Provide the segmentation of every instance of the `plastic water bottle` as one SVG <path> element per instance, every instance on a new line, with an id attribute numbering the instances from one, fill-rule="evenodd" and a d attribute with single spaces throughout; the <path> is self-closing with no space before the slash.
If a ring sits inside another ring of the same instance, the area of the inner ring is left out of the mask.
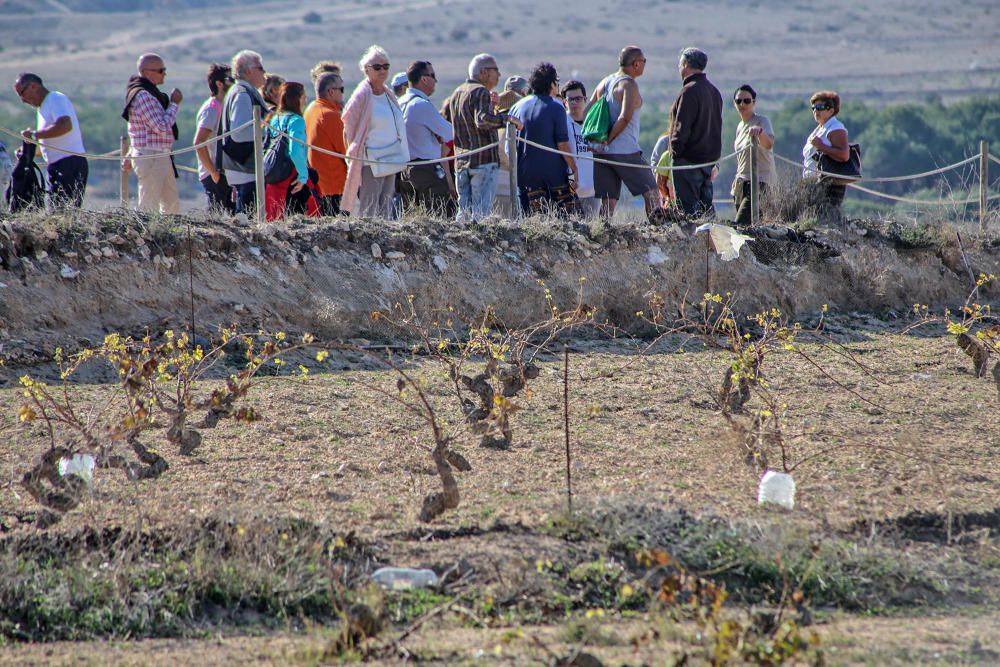
<path id="1" fill-rule="evenodd" d="M 420 569 L 389 567 L 384 567 L 375 571 L 372 575 L 372 580 L 383 587 L 392 590 L 403 590 L 433 586 L 438 583 L 438 578 L 434 571 L 429 569 Z"/>
<path id="2" fill-rule="evenodd" d="M 794 507 L 796 489 L 794 480 L 790 474 L 777 472 L 768 470 L 763 476 L 759 485 L 758 498 L 759 504 L 773 503 L 791 511 Z"/>

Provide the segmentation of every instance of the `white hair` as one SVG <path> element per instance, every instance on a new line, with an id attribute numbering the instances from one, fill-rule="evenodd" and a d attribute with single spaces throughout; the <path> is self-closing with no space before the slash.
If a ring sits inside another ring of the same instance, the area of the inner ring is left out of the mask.
<path id="1" fill-rule="evenodd" d="M 359 61 L 359 67 L 362 73 L 364 73 L 366 66 L 372 63 L 375 59 L 380 57 L 389 63 L 389 56 L 385 49 L 378 45 L 371 45 L 366 50 L 361 57 Z"/>
<path id="2" fill-rule="evenodd" d="M 496 59 L 491 55 L 487 53 L 480 53 L 472 58 L 468 68 L 469 78 L 473 80 L 478 80 L 482 69 L 486 66 L 496 66 Z"/>
<path id="3" fill-rule="evenodd" d="M 163 59 L 157 53 L 143 53 L 137 60 L 136 68 L 138 73 L 141 75 L 143 70 L 144 69 L 153 62 L 158 61 L 162 63 Z"/>
<path id="4" fill-rule="evenodd" d="M 262 65 L 262 55 L 252 50 L 241 50 L 233 56 L 231 63 L 231 67 L 233 74 L 236 78 L 244 79 L 251 66 L 258 64 Z"/>

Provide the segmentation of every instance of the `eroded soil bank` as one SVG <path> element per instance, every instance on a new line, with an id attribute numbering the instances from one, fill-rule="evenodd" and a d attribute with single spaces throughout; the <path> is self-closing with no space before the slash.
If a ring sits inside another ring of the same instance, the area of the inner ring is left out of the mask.
<path id="1" fill-rule="evenodd" d="M 661 295 L 669 314 L 686 298 L 695 304 L 705 291 L 732 292 L 745 312 L 776 306 L 797 318 L 809 318 L 826 303 L 833 312 L 907 313 L 915 303 L 956 308 L 969 296 L 972 275 L 1000 272 L 1000 237 L 964 232 L 961 247 L 952 228 L 942 228 L 913 240 L 897 224 L 856 221 L 838 229 L 818 229 L 784 239 L 778 229 L 757 232 L 761 238 L 746 245 L 739 259 L 726 263 L 707 251 L 706 235 L 689 236 L 678 227 L 580 226 L 545 219 L 466 225 L 436 221 L 393 223 L 346 219 L 311 225 L 298 220 L 262 228 L 232 220 L 143 218 L 133 213 L 78 214 L 72 219 L 36 217 L 3 222 L 0 233 L 0 357 L 14 367 L 49 359 L 56 345 L 68 350 L 97 343 L 109 332 L 132 334 L 188 325 L 193 302 L 196 329 L 208 333 L 225 324 L 311 332 L 329 338 L 386 338 L 395 334 L 371 318 L 372 310 L 387 309 L 411 296 L 423 312 L 452 307 L 457 315 L 473 317 L 490 305 L 501 319 L 516 327 L 547 316 L 542 281 L 560 307 L 571 308 L 579 299 L 596 309 L 596 317 L 633 330 L 640 326 L 635 311 L 648 310 L 651 296 Z M 998 288 L 987 286 L 976 297 L 981 302 L 996 301 Z"/>

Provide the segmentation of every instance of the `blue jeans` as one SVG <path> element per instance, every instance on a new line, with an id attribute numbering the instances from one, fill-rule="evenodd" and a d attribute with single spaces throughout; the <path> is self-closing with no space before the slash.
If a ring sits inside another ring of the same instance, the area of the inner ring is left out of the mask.
<path id="1" fill-rule="evenodd" d="M 475 167 L 458 169 L 456 177 L 456 187 L 459 195 L 457 221 L 477 221 L 482 219 L 490 213 L 496 193 L 496 184 L 499 167 L 498 163 L 490 163 Z"/>
<path id="2" fill-rule="evenodd" d="M 235 212 L 240 213 L 244 213 L 249 216 L 252 212 L 256 211 L 257 204 L 256 199 L 256 184 L 254 180 L 250 182 L 242 184 L 232 185 L 232 188 L 235 194 L 234 198 Z"/>

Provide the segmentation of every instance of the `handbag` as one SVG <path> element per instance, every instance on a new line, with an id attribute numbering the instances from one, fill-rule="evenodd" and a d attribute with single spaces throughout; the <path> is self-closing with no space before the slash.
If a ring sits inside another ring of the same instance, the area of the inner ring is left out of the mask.
<path id="1" fill-rule="evenodd" d="M 397 136 L 395 141 L 383 147 L 376 147 L 366 146 L 366 158 L 374 162 L 368 165 L 374 177 L 379 178 L 397 174 L 405 170 L 410 157 L 403 144 L 399 129 L 399 124 L 396 120 L 396 107 L 389 101 L 389 105 L 393 115 L 395 128 Z"/>
<path id="2" fill-rule="evenodd" d="M 821 180 L 825 180 L 837 185 L 844 185 L 861 180 L 862 174 L 861 150 L 859 144 L 849 144 L 849 150 L 850 154 L 849 159 L 845 162 L 838 161 L 825 154 L 817 156 L 817 165 L 821 173 Z"/>
<path id="3" fill-rule="evenodd" d="M 295 172 L 294 164 L 291 158 L 288 140 L 284 134 L 279 134 L 273 129 L 269 129 L 264 139 L 263 152 L 263 164 L 265 183 L 270 184 L 276 184 L 286 180 Z"/>

